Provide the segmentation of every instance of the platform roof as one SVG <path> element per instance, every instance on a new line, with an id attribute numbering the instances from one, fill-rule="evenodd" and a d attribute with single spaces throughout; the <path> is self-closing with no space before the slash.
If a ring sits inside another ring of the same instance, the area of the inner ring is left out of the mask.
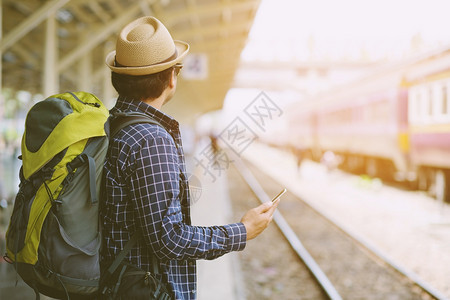
<path id="1" fill-rule="evenodd" d="M 115 96 L 110 83 L 110 72 L 104 62 L 106 53 L 114 49 L 117 34 L 124 25 L 138 17 L 146 15 L 155 16 L 165 24 L 174 38 L 188 42 L 191 46 L 191 57 L 206 58 L 207 64 L 207 79 L 186 79 L 180 79 L 175 101 L 169 103 L 167 109 L 174 112 L 180 118 L 186 118 L 221 107 L 227 91 L 231 86 L 236 69 L 239 63 L 240 54 L 245 44 L 259 4 L 260 0 L 70 0 L 0 0 L 2 11 L 2 37 L 0 47 L 2 55 L 2 87 L 17 90 L 25 90 L 46 95 L 69 90 L 84 90 L 92 92 L 105 99 L 111 99 Z M 199 74 L 193 72 L 194 77 Z"/>

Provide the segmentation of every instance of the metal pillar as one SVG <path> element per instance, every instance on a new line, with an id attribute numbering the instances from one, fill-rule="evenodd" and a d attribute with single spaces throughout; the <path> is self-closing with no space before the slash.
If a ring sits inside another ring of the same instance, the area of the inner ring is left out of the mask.
<path id="1" fill-rule="evenodd" d="M 43 93 L 45 97 L 58 93 L 59 87 L 59 72 L 57 66 L 58 58 L 57 31 L 57 22 L 54 13 L 47 18 L 46 23 L 46 30 L 44 52 L 44 64 L 42 82 L 42 87 Z"/>
<path id="2" fill-rule="evenodd" d="M 114 90 L 111 81 L 111 72 L 109 68 L 105 66 L 103 66 L 103 95 L 102 100 L 105 105 L 108 109 L 112 108 L 114 105 Z M 104 58 L 111 51 L 113 47 L 113 43 L 107 42 L 104 46 Z"/>
<path id="3" fill-rule="evenodd" d="M 65 5 L 69 0 L 51 0 L 42 5 L 41 7 L 25 20 L 18 25 L 5 36 L 0 45 L 0 50 L 5 51 L 21 38 L 24 36 L 38 25 L 44 20 L 55 13 L 58 9 Z"/>
<path id="4" fill-rule="evenodd" d="M 140 3 L 135 3 L 125 10 L 116 18 L 98 30 L 92 33 L 89 39 L 86 40 L 77 47 L 63 57 L 62 56 L 58 66 L 60 71 L 69 67 L 74 63 L 78 61 L 84 54 L 93 49 L 101 43 L 105 41 L 110 35 L 115 33 L 119 28 L 131 20 L 135 18 L 140 11 Z"/>
<path id="5" fill-rule="evenodd" d="M 3 88 L 2 83 L 2 70 L 3 72 L 2 65 L 2 61 L 3 53 L 0 48 L 0 122 L 3 120 L 4 108 Z M 3 5 L 2 0 L 0 0 L 0 41 L 2 40 L 3 34 L 2 36 L 3 31 L 2 27 L 3 21 L 2 7 Z"/>
<path id="6" fill-rule="evenodd" d="M 92 64 L 92 51 L 88 51 L 82 56 L 81 56 L 79 65 L 78 66 L 78 89 L 81 91 L 90 92 L 92 87 L 91 85 L 92 83 L 92 71 L 93 73 Z M 80 41 L 82 43 L 85 38 L 83 35 Z"/>

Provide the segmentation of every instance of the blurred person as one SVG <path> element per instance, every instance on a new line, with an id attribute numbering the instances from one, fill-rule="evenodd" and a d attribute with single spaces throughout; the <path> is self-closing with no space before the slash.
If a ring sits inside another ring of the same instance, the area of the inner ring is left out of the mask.
<path id="1" fill-rule="evenodd" d="M 334 170 L 338 167 L 340 163 L 340 159 L 334 152 L 330 151 L 326 151 L 322 157 L 321 159 L 321 163 L 324 164 L 328 172 L 330 172 Z"/>
<path id="2" fill-rule="evenodd" d="M 217 159 L 217 156 L 219 152 L 218 138 L 216 134 L 213 132 L 212 131 L 209 135 L 210 143 L 212 151 L 213 151 L 214 159 Z"/>
<path id="3" fill-rule="evenodd" d="M 186 174 L 185 161 L 179 128 L 179 124 L 175 119 L 161 111 L 162 106 L 174 96 L 182 60 L 188 52 L 189 44 L 179 41 L 174 41 L 165 26 L 154 17 L 142 17 L 125 26 L 117 39 L 116 50 L 107 55 L 106 62 L 112 73 L 112 82 L 119 95 L 114 109 L 124 112 L 140 112 L 148 115 L 160 123 L 162 127 L 155 124 L 143 123 L 130 125 L 122 129 L 111 140 L 104 167 L 105 185 L 105 201 L 100 210 L 102 221 L 102 265 L 112 261 L 124 247 L 131 237 L 138 234 L 138 241 L 125 258 L 127 262 L 148 272 L 152 270 L 152 257 L 157 259 L 157 263 L 162 274 L 161 278 L 167 285 L 174 299 L 196 299 L 196 259 L 214 259 L 232 251 L 243 250 L 247 241 L 256 237 L 269 225 L 278 202 L 268 202 L 248 211 L 239 222 L 222 226 L 200 227 L 191 225 L 189 184 Z"/>
<path id="4" fill-rule="evenodd" d="M 292 150 L 292 152 L 296 160 L 297 172 L 301 173 L 300 172 L 301 170 L 301 166 L 304 158 L 303 156 L 303 153 L 299 148 L 295 147 Z"/>

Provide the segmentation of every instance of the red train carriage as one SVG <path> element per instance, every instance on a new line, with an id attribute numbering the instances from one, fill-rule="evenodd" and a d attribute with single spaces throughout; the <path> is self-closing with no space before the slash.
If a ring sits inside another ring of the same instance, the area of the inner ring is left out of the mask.
<path id="1" fill-rule="evenodd" d="M 364 173 L 386 179 L 415 183 L 418 187 L 431 191 L 437 198 L 449 200 L 450 153 L 450 50 L 443 50 L 411 61 L 386 68 L 366 78 L 320 95 L 309 101 L 300 103 L 288 111 L 292 133 L 291 146 L 301 153 L 317 160 L 327 151 L 332 151 L 342 158 L 341 166 L 353 172 Z"/>
<path id="2" fill-rule="evenodd" d="M 408 87 L 408 110 L 410 153 L 417 177 L 417 182 L 420 189 L 428 190 L 439 199 L 450 199 L 449 187 L 450 177 L 450 55 L 449 51 L 445 51 L 438 55 L 434 56 L 415 65 L 406 75 Z"/>
<path id="3" fill-rule="evenodd" d="M 409 171 L 408 166 L 408 158 L 403 146 L 399 144 L 404 133 L 402 124 L 398 122 L 400 114 L 406 114 L 400 107 L 405 93 L 402 89 L 395 86 L 390 86 L 390 82 L 386 81 L 375 87 L 367 94 L 355 87 L 356 92 L 352 92 L 343 99 L 332 103 L 317 112 L 318 118 L 317 126 L 318 140 L 322 151 L 330 150 L 340 155 L 343 160 L 343 166 L 351 171 L 367 173 L 372 176 L 386 176 L 395 174 L 397 178 L 405 179 Z"/>
<path id="4" fill-rule="evenodd" d="M 319 160 L 325 151 L 334 151 L 342 160 L 341 166 L 351 171 L 368 173 L 373 176 L 388 176 L 403 180 L 410 174 L 409 159 L 405 142 L 407 112 L 406 107 L 406 90 L 402 85 L 402 75 L 397 69 L 382 72 L 318 96 L 305 104 L 300 104 L 290 111 L 291 123 L 295 138 L 294 147 L 302 149 L 306 153 L 311 153 L 312 159 Z"/>

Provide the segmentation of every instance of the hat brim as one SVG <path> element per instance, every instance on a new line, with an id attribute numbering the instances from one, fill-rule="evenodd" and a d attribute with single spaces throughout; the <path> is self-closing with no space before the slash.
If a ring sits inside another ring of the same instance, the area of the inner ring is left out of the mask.
<path id="1" fill-rule="evenodd" d="M 134 75 L 134 76 L 147 75 L 157 73 L 167 69 L 182 61 L 189 51 L 189 44 L 182 41 L 174 41 L 178 56 L 172 60 L 162 63 L 147 66 L 133 67 L 123 67 L 115 66 L 115 61 L 116 51 L 113 51 L 108 54 L 106 58 L 106 64 L 113 72 L 121 74 Z"/>

